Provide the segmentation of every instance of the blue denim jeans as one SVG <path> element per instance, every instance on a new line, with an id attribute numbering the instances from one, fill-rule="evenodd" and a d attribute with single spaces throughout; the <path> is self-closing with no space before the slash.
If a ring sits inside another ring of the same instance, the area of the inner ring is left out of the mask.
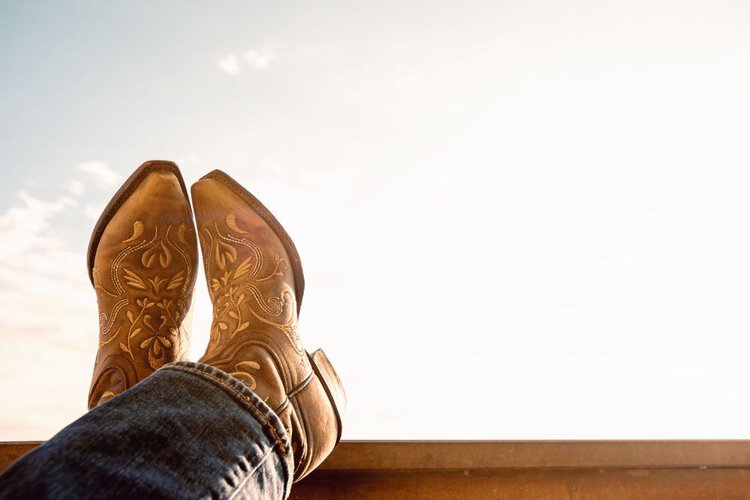
<path id="1" fill-rule="evenodd" d="M 293 478 L 293 461 L 289 435 L 274 412 L 242 383 L 224 372 L 204 364 L 177 361 L 167 365 L 124 393 L 89 412 L 65 428 L 44 444 L 18 460 L 0 478 L 0 498 L 287 498 Z"/>

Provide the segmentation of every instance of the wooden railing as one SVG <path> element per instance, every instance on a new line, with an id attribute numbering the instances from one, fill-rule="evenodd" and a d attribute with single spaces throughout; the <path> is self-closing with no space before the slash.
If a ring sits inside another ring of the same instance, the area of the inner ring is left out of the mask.
<path id="1" fill-rule="evenodd" d="M 750 498 L 750 441 L 389 441 L 344 441 L 320 468 L 293 488 L 292 498 L 307 499 L 354 498 L 431 498 L 553 498 L 557 499 L 610 498 L 640 499 L 689 498 L 713 499 Z M 39 443 L 1 443 L 0 448 L 1 469 Z"/>

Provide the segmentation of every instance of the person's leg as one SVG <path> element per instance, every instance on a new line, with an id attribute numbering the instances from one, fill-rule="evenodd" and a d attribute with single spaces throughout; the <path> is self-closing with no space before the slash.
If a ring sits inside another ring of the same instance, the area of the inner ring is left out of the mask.
<path id="1" fill-rule="evenodd" d="M 117 498 L 287 498 L 293 479 L 292 451 L 287 433 L 276 414 L 241 382 L 221 371 L 204 364 L 180 362 L 169 364 L 121 395 L 94 409 L 64 429 L 46 443 L 17 461 L 0 478 L 0 498 Z"/>

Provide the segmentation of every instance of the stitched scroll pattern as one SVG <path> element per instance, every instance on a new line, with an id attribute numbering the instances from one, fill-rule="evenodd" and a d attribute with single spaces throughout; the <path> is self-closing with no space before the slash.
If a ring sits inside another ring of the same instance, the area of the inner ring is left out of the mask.
<path id="1" fill-rule="evenodd" d="M 116 255 L 105 272 L 94 272 L 95 288 L 99 294 L 100 316 L 100 347 L 111 344 L 134 362 L 142 360 L 147 362 L 149 367 L 155 370 L 169 362 L 186 357 L 187 344 L 182 322 L 187 311 L 186 299 L 194 270 L 189 252 L 188 229 L 184 223 L 177 226 L 168 225 L 162 230 L 158 225 L 148 228 L 141 220 L 134 221 L 132 236 L 121 241 L 122 248 Z M 99 280 L 100 274 L 106 277 Z"/>
<path id="2" fill-rule="evenodd" d="M 250 239 L 250 232 L 241 228 L 236 214 L 230 212 L 220 224 L 217 220 L 204 227 L 199 235 L 203 251 L 210 292 L 214 307 L 212 328 L 208 347 L 204 358 L 210 358 L 218 354 L 219 348 L 229 340 L 259 324 L 267 325 L 282 331 L 300 355 L 304 352 L 296 330 L 297 319 L 295 294 L 284 278 L 289 266 L 288 262 L 277 254 L 268 255 L 260 246 Z M 255 386 L 250 371 L 238 366 L 234 375 L 247 380 L 248 385 Z"/>

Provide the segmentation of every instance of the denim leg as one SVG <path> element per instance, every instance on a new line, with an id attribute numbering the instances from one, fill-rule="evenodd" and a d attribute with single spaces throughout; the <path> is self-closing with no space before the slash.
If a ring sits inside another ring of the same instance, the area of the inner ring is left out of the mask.
<path id="1" fill-rule="evenodd" d="M 222 371 L 200 363 L 179 362 L 169 364 L 119 396 L 92 410 L 62 430 L 46 443 L 21 458 L 0 477 L 0 498 L 287 498 L 291 487 L 293 466 L 288 434 L 277 416 L 241 382 Z"/>

